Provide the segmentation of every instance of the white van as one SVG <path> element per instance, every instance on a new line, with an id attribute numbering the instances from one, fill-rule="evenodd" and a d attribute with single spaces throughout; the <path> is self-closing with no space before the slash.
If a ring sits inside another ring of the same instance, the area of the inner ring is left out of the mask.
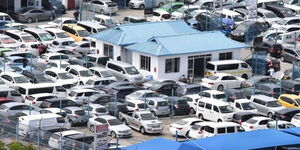
<path id="1" fill-rule="evenodd" d="M 34 94 L 47 93 L 51 93 L 57 96 L 58 97 L 66 97 L 67 95 L 67 93 L 65 89 L 61 86 L 54 83 L 50 84 L 48 83 L 32 84 L 26 83 L 28 84 L 24 84 L 20 86 L 19 86 L 18 90 L 21 95 L 22 93 L 22 95 L 25 100 L 27 96 Z"/>
<path id="2" fill-rule="evenodd" d="M 106 65 L 106 69 L 107 69 L 112 72 L 112 73 L 119 81 L 123 81 L 138 82 L 143 80 L 143 76 L 134 66 L 124 62 L 118 61 L 108 61 Z"/>
<path id="3" fill-rule="evenodd" d="M 226 73 L 230 74 L 247 79 L 251 77 L 252 77 L 252 68 L 245 62 L 241 60 L 221 60 L 219 61 L 211 61 L 207 62 L 206 66 L 206 70 L 205 74 L 206 76 L 210 76 L 216 73 Z"/>
<path id="4" fill-rule="evenodd" d="M 92 34 L 96 33 L 101 32 L 108 29 L 106 26 L 101 25 L 98 23 L 91 21 L 79 21 L 77 24 L 77 25 L 82 27 L 86 29 L 90 34 Z"/>
<path id="5" fill-rule="evenodd" d="M 199 99 L 197 105 L 196 116 L 203 120 L 204 119 L 206 119 L 212 121 L 218 122 L 231 121 L 233 116 L 233 107 L 226 102 L 220 101 L 221 100 L 207 99 Z"/>
<path id="6" fill-rule="evenodd" d="M 44 130 L 55 129 L 60 127 L 69 129 L 70 128 L 70 124 L 61 116 L 56 114 L 48 113 L 46 114 L 39 114 L 27 116 L 24 116 L 20 117 L 18 122 L 19 132 L 18 134 L 25 137 L 29 137 L 31 138 L 38 133 L 38 129 Z"/>
<path id="7" fill-rule="evenodd" d="M 23 98 L 19 92 L 14 89 L 10 88 L 2 87 L 0 87 L 0 97 L 6 97 L 12 99 L 14 101 L 18 102 L 22 102 L 24 101 Z"/>
<path id="8" fill-rule="evenodd" d="M 239 124 L 231 122 L 221 122 L 215 123 L 217 122 L 212 122 L 208 124 L 204 127 L 204 128 L 202 132 L 203 136 L 203 138 L 208 137 L 210 137 L 222 134 L 231 133 L 239 132 L 243 132 L 245 131 Z"/>

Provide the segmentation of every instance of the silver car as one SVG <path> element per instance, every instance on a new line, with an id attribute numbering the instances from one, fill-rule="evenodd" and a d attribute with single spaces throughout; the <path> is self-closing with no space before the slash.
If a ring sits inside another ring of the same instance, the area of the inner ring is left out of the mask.
<path id="1" fill-rule="evenodd" d="M 266 116 L 270 117 L 268 118 L 273 118 L 276 111 L 278 111 L 283 109 L 286 108 L 282 106 L 278 101 L 278 100 L 272 97 L 267 96 L 263 95 L 252 95 L 250 99 L 250 101 L 252 101 L 254 106 L 255 106 L 259 114 Z"/>
<path id="2" fill-rule="evenodd" d="M 146 100 L 152 114 L 154 114 L 154 116 L 168 116 L 170 112 L 170 110 L 167 100 L 163 99 L 165 98 L 154 97 L 150 97 L 152 98 L 147 98 Z"/>
<path id="3" fill-rule="evenodd" d="M 85 125 L 88 122 L 89 116 L 81 107 L 67 107 L 63 109 L 67 114 L 67 119 L 69 122 L 71 126 L 78 125 L 76 124 L 81 124 Z"/>
<path id="4" fill-rule="evenodd" d="M 43 10 L 36 8 L 26 8 L 22 9 L 15 14 L 15 18 L 21 22 L 25 22 L 30 23 L 37 21 L 46 20 L 53 20 L 55 17 L 55 15 L 53 11 L 49 11 Z"/>

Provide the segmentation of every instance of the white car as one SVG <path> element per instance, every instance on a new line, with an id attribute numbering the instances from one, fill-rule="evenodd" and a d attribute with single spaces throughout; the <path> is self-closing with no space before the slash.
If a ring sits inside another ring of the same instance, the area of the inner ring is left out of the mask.
<path id="1" fill-rule="evenodd" d="M 71 66 L 67 66 L 65 70 L 69 72 L 73 77 L 77 79 L 80 85 L 82 85 L 86 84 L 87 81 L 96 77 L 90 70 L 82 66 L 78 65 L 69 65 Z"/>
<path id="2" fill-rule="evenodd" d="M 80 107 L 84 110 L 86 110 L 84 111 L 92 117 L 95 117 L 103 115 L 108 115 L 108 112 L 105 107 L 99 104 L 87 104 Z"/>
<path id="3" fill-rule="evenodd" d="M 253 104 L 252 101 L 251 101 L 247 99 L 237 99 L 233 101 L 235 102 L 233 103 L 232 104 L 232 105 L 234 109 L 235 112 L 241 112 L 241 111 L 245 112 L 249 112 L 258 113 L 256 108 Z"/>
<path id="4" fill-rule="evenodd" d="M 68 98 L 79 104 L 81 104 L 86 103 L 88 99 L 91 95 L 98 94 L 105 94 L 105 92 L 101 91 L 102 92 L 95 91 L 97 90 L 90 89 L 78 88 L 74 88 L 76 89 L 71 89 L 71 91 L 69 91 L 67 98 Z"/>
<path id="5" fill-rule="evenodd" d="M 272 119 L 266 117 L 262 117 L 262 116 L 260 117 L 253 117 L 250 119 L 244 122 L 242 122 L 241 126 L 246 130 L 244 131 L 249 131 L 261 129 L 265 129 L 267 126 L 268 122 L 273 121 Z"/>
<path id="6" fill-rule="evenodd" d="M 21 45 L 22 44 L 9 36 L 8 35 L 0 34 L 0 47 L 2 47 L 16 50 L 20 48 Z"/>
<path id="7" fill-rule="evenodd" d="M 92 67 L 88 69 L 93 73 L 93 74 L 101 78 L 110 79 L 108 80 L 113 80 L 117 81 L 117 80 L 110 71 L 109 72 L 106 68 L 100 67 Z"/>
<path id="8" fill-rule="evenodd" d="M 47 65 L 51 68 L 49 69 L 56 69 L 65 70 L 66 67 L 70 65 L 67 61 L 61 60 L 51 60 L 50 63 L 49 61 Z"/>
<path id="9" fill-rule="evenodd" d="M 87 8 L 87 9 L 93 12 L 99 13 L 102 14 L 116 14 L 118 10 L 118 8 L 117 4 L 112 1 L 108 0 L 93 0 L 91 1 L 87 3 L 86 2 Z"/>
<path id="10" fill-rule="evenodd" d="M 28 84 L 29 82 L 29 81 L 24 75 L 13 72 L 2 72 L 0 76 L 0 77 L 5 83 L 7 85 L 10 87 L 14 88 L 19 86 L 23 84 Z"/>
<path id="11" fill-rule="evenodd" d="M 78 131 L 72 130 L 66 130 L 68 131 L 57 132 L 52 135 L 49 139 L 48 144 L 51 148 L 57 149 L 61 149 L 65 140 L 68 136 L 77 135 L 84 134 Z"/>
<path id="12" fill-rule="evenodd" d="M 185 17 L 187 11 L 187 13 L 189 13 L 195 10 L 199 10 L 200 8 L 200 6 L 198 5 L 186 5 L 182 7 L 177 10 L 171 14 L 171 18 L 174 19 L 181 19 Z"/>
<path id="13" fill-rule="evenodd" d="M 52 25 L 58 27 L 62 27 L 63 24 L 77 24 L 77 22 L 74 18 L 60 17 L 50 22 L 48 22 L 48 25 Z"/>
<path id="14" fill-rule="evenodd" d="M 300 126 L 300 113 L 298 113 L 296 114 L 292 117 L 290 124 L 291 123 L 298 127 Z"/>
<path id="15" fill-rule="evenodd" d="M 188 137 L 192 138 L 193 139 L 198 139 L 203 138 L 204 134 L 203 136 L 203 133 L 205 126 L 211 124 L 209 123 L 213 123 L 208 121 L 204 121 L 202 122 L 196 123 L 192 126 L 191 127 L 190 131 L 188 135 Z"/>
<path id="16" fill-rule="evenodd" d="M 130 8 L 143 9 L 145 8 L 145 0 L 130 0 L 129 4 L 128 4 Z M 169 0 L 155 0 L 154 3 L 155 1 L 155 6 L 153 7 L 161 7 L 169 2 L 167 1 Z"/>
<path id="17" fill-rule="evenodd" d="M 240 77 L 236 77 L 236 76 L 225 73 L 217 73 L 207 78 L 202 79 L 202 81 L 201 85 L 202 85 L 211 89 L 222 91 L 225 89 L 232 88 L 239 88 L 241 87 L 241 83 L 246 80 Z"/>
<path id="18" fill-rule="evenodd" d="M 285 129 L 297 127 L 295 125 L 291 123 L 286 121 L 278 120 L 277 123 L 275 122 L 277 121 L 272 121 L 268 122 L 268 125 L 267 123 L 266 129 L 276 129 L 276 124 L 277 124 L 277 129 Z"/>
<path id="19" fill-rule="evenodd" d="M 225 92 L 223 92 L 215 90 L 205 90 L 199 93 L 200 98 L 211 99 L 219 100 L 224 101 L 228 100 L 227 99 Z"/>
<path id="20" fill-rule="evenodd" d="M 73 51 L 76 52 L 80 53 L 82 55 L 86 55 L 90 53 L 91 53 L 91 51 L 90 42 L 86 41 L 79 41 L 81 42 L 76 42 L 70 45 L 65 47 L 65 48 Z"/>
<path id="21" fill-rule="evenodd" d="M 73 87 L 77 85 L 78 84 L 78 80 L 75 78 L 69 73 L 68 72 L 61 69 L 58 69 L 55 68 L 51 69 L 46 69 L 44 72 L 45 74 L 49 76 L 49 78 L 50 78 L 57 83 L 61 84 L 65 89 L 68 89 Z"/>
<path id="22" fill-rule="evenodd" d="M 39 59 L 38 58 L 38 62 L 43 63 L 48 63 L 50 61 L 55 60 L 68 61 L 69 59 L 70 58 L 66 55 L 59 53 L 48 53 L 41 55 Z"/>
<path id="23" fill-rule="evenodd" d="M 167 97 L 167 96 L 160 94 L 151 90 L 139 90 L 137 91 L 136 91 L 126 96 L 125 95 L 125 100 L 144 100 L 151 97 L 160 97 L 162 98 Z"/>
<path id="24" fill-rule="evenodd" d="M 154 10 L 153 12 L 153 16 L 151 17 L 147 17 L 147 19 L 146 17 L 147 21 L 152 22 L 167 21 L 170 21 L 171 17 L 171 16 L 167 11 L 163 10 Z"/>
<path id="25" fill-rule="evenodd" d="M 52 44 L 51 44 L 49 48 L 66 48 L 64 47 L 69 46 L 73 44 L 74 42 L 75 44 L 74 39 L 57 39 L 55 40 L 54 40 Z"/>
<path id="26" fill-rule="evenodd" d="M 65 111 L 63 109 L 57 108 L 45 108 L 39 111 L 41 114 L 48 113 L 52 113 L 60 115 L 66 119 L 67 115 Z"/>
<path id="27" fill-rule="evenodd" d="M 197 123 L 201 122 L 203 121 L 197 118 L 185 118 L 180 120 L 179 120 L 176 122 L 171 124 L 169 128 L 169 130 L 171 134 L 171 135 L 176 136 L 176 132 L 177 130 L 177 135 L 182 136 L 186 136 L 187 138 L 189 134 L 189 130 L 190 131 L 192 126 Z"/>
<path id="28" fill-rule="evenodd" d="M 54 39 L 59 40 L 65 40 L 74 41 L 74 39 L 69 36 L 64 30 L 56 28 L 47 28 L 43 30 L 47 31 Z"/>
<path id="29" fill-rule="evenodd" d="M 127 107 L 129 111 L 136 111 L 145 110 L 149 110 L 149 106 L 148 105 L 145 101 L 141 100 L 126 100 Z"/>
<path id="30" fill-rule="evenodd" d="M 15 40 L 16 40 L 21 44 L 20 47 L 20 48 L 24 50 L 33 49 L 37 49 L 37 46 L 39 43 L 36 38 L 31 35 L 31 34 L 18 30 L 7 30 L 5 34 L 11 37 Z M 37 56 L 38 55 L 38 51 L 35 50 L 36 51 L 33 53 L 31 53 Z"/>
<path id="31" fill-rule="evenodd" d="M 39 114 L 40 113 L 33 108 L 34 107 L 29 106 L 26 104 L 19 102 L 8 102 L 6 103 L 5 103 L 1 105 L 0 106 L 0 112 L 2 115 L 9 116 L 14 115 L 18 113 L 22 113 L 31 115 L 35 114 Z"/>
<path id="32" fill-rule="evenodd" d="M 95 126 L 107 123 L 108 124 L 109 134 L 110 135 L 113 137 L 131 137 L 132 133 L 132 129 L 127 126 L 124 124 L 119 120 L 116 117 L 108 115 L 104 115 L 99 117 L 94 118 L 90 118 L 87 124 L 88 128 L 92 131 L 95 131 Z"/>
<path id="33" fill-rule="evenodd" d="M 46 99 L 55 98 L 57 98 L 57 96 L 51 93 L 41 93 L 39 94 L 33 94 L 26 97 L 25 96 L 25 101 L 24 103 L 28 105 L 37 106 L 39 107 L 42 102 Z"/>

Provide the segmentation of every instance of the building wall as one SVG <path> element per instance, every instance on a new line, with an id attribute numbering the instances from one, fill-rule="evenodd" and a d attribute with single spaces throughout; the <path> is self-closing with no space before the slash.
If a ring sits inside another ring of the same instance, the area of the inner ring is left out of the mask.
<path id="1" fill-rule="evenodd" d="M 235 59 L 241 59 L 241 53 L 242 49 L 240 50 L 227 50 L 215 51 L 203 53 L 187 54 L 183 55 L 163 56 L 159 57 L 143 54 L 136 52 L 132 52 L 132 64 L 138 69 L 139 69 L 144 76 L 148 75 L 152 75 L 154 79 L 160 78 L 164 78 L 177 80 L 183 75 L 187 76 L 188 68 L 188 56 L 201 55 L 208 54 L 212 54 L 212 60 L 219 60 L 219 53 L 228 52 L 233 52 L 233 54 L 232 58 Z M 172 58 L 176 58 L 179 57 L 180 59 L 180 65 L 179 72 L 173 73 L 165 73 L 165 60 L 168 59 Z M 151 71 L 149 72 L 145 70 L 140 69 L 140 55 L 149 56 L 151 57 Z"/>
<path id="2" fill-rule="evenodd" d="M 98 40 L 96 40 L 96 50 L 99 50 L 99 54 L 105 55 L 104 54 L 104 45 L 105 43 L 111 45 L 113 44 L 108 43 Z M 116 60 L 117 60 L 117 57 L 120 56 L 121 56 L 121 49 L 123 48 L 117 45 L 113 45 L 113 59 Z"/>

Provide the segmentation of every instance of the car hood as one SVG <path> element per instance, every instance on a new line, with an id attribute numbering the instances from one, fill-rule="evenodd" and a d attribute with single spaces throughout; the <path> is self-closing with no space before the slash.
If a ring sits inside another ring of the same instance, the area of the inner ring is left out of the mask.
<path id="1" fill-rule="evenodd" d="M 109 129 L 115 131 L 120 131 L 131 130 L 129 127 L 124 124 L 120 124 L 122 125 L 110 126 L 109 125 Z"/>
<path id="2" fill-rule="evenodd" d="M 146 120 L 141 122 L 144 122 L 142 123 L 149 124 L 161 124 L 161 121 L 157 120 Z"/>
<path id="3" fill-rule="evenodd" d="M 274 111 L 278 111 L 286 108 L 282 106 L 279 107 L 269 107 L 270 110 Z"/>

